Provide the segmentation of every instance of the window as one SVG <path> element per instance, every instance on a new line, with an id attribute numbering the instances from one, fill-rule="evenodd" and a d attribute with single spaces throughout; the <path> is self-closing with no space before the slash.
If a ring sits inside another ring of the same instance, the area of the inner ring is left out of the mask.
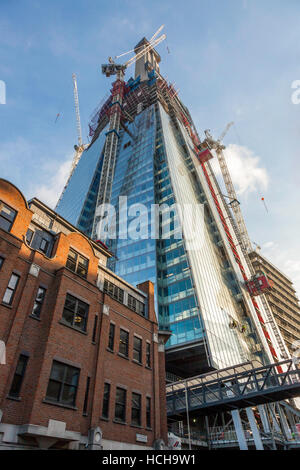
<path id="1" fill-rule="evenodd" d="M 46 254 L 48 249 L 49 243 L 49 241 L 44 238 L 43 237 L 40 243 L 39 250 L 43 252 L 45 254 Z"/>
<path id="2" fill-rule="evenodd" d="M 147 428 L 151 428 L 151 399 L 150 397 L 146 397 L 146 426 Z"/>
<path id="3" fill-rule="evenodd" d="M 88 399 L 90 383 L 90 378 L 89 376 L 87 377 L 86 388 L 84 402 L 83 410 L 83 414 L 86 415 L 87 413 Z"/>
<path id="4" fill-rule="evenodd" d="M 98 319 L 98 315 L 95 315 L 94 323 L 93 332 L 92 338 L 92 342 L 95 342 L 96 338 L 97 327 Z"/>
<path id="5" fill-rule="evenodd" d="M 108 348 L 113 351 L 114 349 L 114 343 L 115 329 L 115 325 L 112 323 L 110 323 L 109 335 Z"/>
<path id="6" fill-rule="evenodd" d="M 133 359 L 140 363 L 142 362 L 142 341 L 140 338 L 134 337 L 133 348 Z"/>
<path id="7" fill-rule="evenodd" d="M 116 300 L 122 303 L 123 303 L 124 299 L 124 290 L 115 285 L 109 281 L 108 280 L 104 280 L 104 292 Z"/>
<path id="8" fill-rule="evenodd" d="M 121 388 L 117 387 L 116 391 L 115 412 L 115 419 L 122 422 L 125 422 L 126 418 L 126 390 Z"/>
<path id="9" fill-rule="evenodd" d="M 0 270 L 2 267 L 4 262 L 4 258 L 0 256 Z"/>
<path id="10" fill-rule="evenodd" d="M 8 304 L 6 305 L 11 305 L 15 294 L 20 277 L 20 276 L 14 273 L 12 273 L 11 277 L 3 297 L 3 303 Z"/>
<path id="11" fill-rule="evenodd" d="M 127 331 L 120 329 L 120 338 L 119 353 L 127 357 L 128 357 L 129 341 L 129 334 Z"/>
<path id="12" fill-rule="evenodd" d="M 132 393 L 132 399 L 131 418 L 131 424 L 139 426 L 141 426 L 141 395 L 136 393 Z"/>
<path id="13" fill-rule="evenodd" d="M 110 385 L 109 383 L 105 383 L 104 386 L 103 402 L 102 409 L 102 417 L 107 418 L 109 417 L 109 410 L 110 392 Z"/>
<path id="14" fill-rule="evenodd" d="M 28 356 L 21 354 L 18 361 L 15 373 L 13 379 L 11 387 L 9 392 L 9 396 L 15 397 L 19 397 L 20 392 L 25 373 L 26 368 L 28 360 Z"/>
<path id="15" fill-rule="evenodd" d="M 0 202 L 0 228 L 7 231 L 10 231 L 11 229 L 16 216 L 17 212 L 2 202 Z"/>
<path id="16" fill-rule="evenodd" d="M 42 287 L 39 287 L 37 293 L 34 304 L 32 312 L 32 316 L 33 315 L 39 318 L 44 300 L 46 291 L 46 289 Z"/>
<path id="17" fill-rule="evenodd" d="M 71 406 L 75 406 L 76 396 L 80 371 L 80 369 L 55 361 L 53 363 L 48 386 L 46 396 L 47 399 L 51 401 Z"/>
<path id="18" fill-rule="evenodd" d="M 143 316 L 145 316 L 145 304 L 142 302 L 138 300 L 129 294 L 128 295 L 128 307 L 137 313 Z"/>
<path id="19" fill-rule="evenodd" d="M 28 229 L 26 235 L 26 240 L 27 244 L 29 244 L 30 246 L 33 237 L 34 231 L 30 229 Z"/>
<path id="20" fill-rule="evenodd" d="M 147 342 L 146 345 L 146 365 L 147 367 L 151 367 L 151 344 Z"/>
<path id="21" fill-rule="evenodd" d="M 69 294 L 67 294 L 62 318 L 66 323 L 83 331 L 86 331 L 86 327 L 89 307 L 89 305 Z"/>
<path id="22" fill-rule="evenodd" d="M 84 257 L 75 251 L 71 249 L 70 249 L 67 260 L 66 266 L 71 270 L 77 274 L 85 278 L 87 277 L 88 267 L 88 263 L 89 265 L 88 259 Z"/>

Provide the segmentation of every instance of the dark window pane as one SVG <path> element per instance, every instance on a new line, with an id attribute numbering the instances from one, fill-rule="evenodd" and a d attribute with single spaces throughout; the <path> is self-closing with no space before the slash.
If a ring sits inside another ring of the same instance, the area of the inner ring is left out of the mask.
<path id="1" fill-rule="evenodd" d="M 11 222 L 7 221 L 7 220 L 0 216 L 0 228 L 6 231 L 9 231 L 11 227 Z"/>
<path id="2" fill-rule="evenodd" d="M 75 310 L 76 303 L 76 299 L 68 294 L 67 295 L 65 304 L 65 308 L 67 308 L 72 311 L 74 312 Z"/>
<path id="3" fill-rule="evenodd" d="M 77 253 L 72 250 L 70 250 L 68 256 L 68 258 L 73 259 L 76 263 L 77 255 L 78 257 Z"/>
<path id="4" fill-rule="evenodd" d="M 59 401 L 61 387 L 61 383 L 50 380 L 48 386 L 46 395 L 48 399 L 56 401 Z"/>
<path id="5" fill-rule="evenodd" d="M 37 293 L 33 308 L 32 313 L 32 315 L 39 317 L 41 312 L 42 306 L 44 300 L 46 289 L 41 287 L 39 287 Z"/>
<path id="6" fill-rule="evenodd" d="M 120 332 L 120 341 L 119 352 L 127 357 L 128 355 L 128 351 L 129 333 L 126 331 L 121 329 Z"/>
<path id="7" fill-rule="evenodd" d="M 84 403 L 83 409 L 83 413 L 85 414 L 87 413 L 88 401 L 89 392 L 90 382 L 90 377 L 87 377 L 86 389 Z"/>
<path id="8" fill-rule="evenodd" d="M 95 315 L 94 324 L 93 331 L 92 340 L 94 343 L 96 339 L 97 327 L 98 319 L 98 315 Z"/>
<path id="9" fill-rule="evenodd" d="M 85 258 L 79 255 L 79 259 L 78 260 L 79 264 L 80 264 L 84 267 L 86 268 L 88 265 L 88 260 Z"/>
<path id="10" fill-rule="evenodd" d="M 0 269 L 1 269 L 4 262 L 4 258 L 2 257 L 0 257 Z"/>
<path id="11" fill-rule="evenodd" d="M 109 409 L 110 391 L 110 384 L 106 383 L 105 382 L 104 387 L 103 404 L 102 411 L 102 415 L 104 418 L 108 418 L 109 416 Z"/>
<path id="12" fill-rule="evenodd" d="M 115 413 L 115 419 L 125 422 L 126 416 L 126 390 L 120 388 L 116 388 L 116 394 Z"/>
<path id="13" fill-rule="evenodd" d="M 59 402 L 63 404 L 74 406 L 75 404 L 76 395 L 79 377 L 80 370 L 74 367 L 54 361 L 53 363 L 46 395 L 48 399 Z"/>
<path id="14" fill-rule="evenodd" d="M 120 302 L 123 303 L 124 299 L 124 290 L 115 285 L 109 281 L 108 280 L 104 280 L 104 289 L 103 287 L 104 292 L 108 293 L 111 297 Z"/>
<path id="15" fill-rule="evenodd" d="M 151 399 L 150 397 L 146 397 L 146 426 L 149 428 L 151 428 Z"/>
<path id="16" fill-rule="evenodd" d="M 141 395 L 134 393 L 132 393 L 132 407 L 131 418 L 132 424 L 141 426 Z"/>
<path id="17" fill-rule="evenodd" d="M 65 367 L 66 369 L 65 378 L 65 382 L 71 385 L 76 385 L 78 381 L 79 374 L 79 370 L 75 368 L 71 367 Z"/>
<path id="18" fill-rule="evenodd" d="M 151 347 L 150 343 L 146 343 L 146 365 L 149 367 L 151 367 Z"/>
<path id="19" fill-rule="evenodd" d="M 112 322 L 110 325 L 109 335 L 109 339 L 108 348 L 112 350 L 114 349 L 114 342 L 115 330 L 115 326 Z"/>
<path id="20" fill-rule="evenodd" d="M 42 302 L 44 298 L 45 290 L 44 288 L 39 288 L 37 293 L 36 300 L 37 301 Z"/>
<path id="21" fill-rule="evenodd" d="M 9 394 L 10 395 L 15 397 L 19 397 L 20 392 L 22 383 L 24 377 L 27 364 L 28 360 L 28 357 L 24 355 L 20 355 L 19 358 L 13 380 L 11 386 Z"/>
<path id="22" fill-rule="evenodd" d="M 82 330 L 82 331 L 86 331 L 86 327 L 89 307 L 88 305 L 81 301 L 68 294 L 67 294 L 64 308 L 62 317 L 65 322 Z"/>
<path id="23" fill-rule="evenodd" d="M 142 361 L 142 341 L 140 338 L 134 337 L 133 352 L 133 359 L 141 363 Z"/>
<path id="24" fill-rule="evenodd" d="M 69 269 L 75 272 L 76 270 L 76 263 L 72 260 L 68 259 L 66 265 Z"/>
<path id="25" fill-rule="evenodd" d="M 82 301 L 78 301 L 78 305 L 77 314 L 79 314 L 84 316 L 86 312 L 86 308 L 87 304 L 83 303 Z"/>
<path id="26" fill-rule="evenodd" d="M 64 309 L 63 314 L 63 318 L 68 324 L 73 325 L 73 323 L 74 313 L 66 309 Z"/>
<path id="27" fill-rule="evenodd" d="M 52 367 L 51 374 L 51 379 L 56 379 L 54 380 L 62 381 L 64 377 L 64 372 L 65 368 L 64 364 L 58 363 L 59 362 L 54 362 Z"/>
<path id="28" fill-rule="evenodd" d="M 14 219 L 16 212 L 17 211 L 15 211 L 4 204 L 3 205 L 1 211 L 1 216 L 5 217 L 7 219 L 12 222 Z"/>
<path id="29" fill-rule="evenodd" d="M 41 304 L 36 302 L 35 302 L 33 307 L 32 314 L 33 315 L 37 317 L 40 317 L 41 308 Z"/>
<path id="30" fill-rule="evenodd" d="M 67 260 L 66 265 L 66 266 L 74 272 L 81 276 L 85 278 L 87 277 L 88 267 L 89 262 L 88 259 L 77 253 L 74 250 L 70 249 Z"/>
<path id="31" fill-rule="evenodd" d="M 83 266 L 78 265 L 77 270 L 76 272 L 78 272 L 76 273 L 83 277 L 86 277 L 87 276 L 87 272 L 86 268 L 82 267 Z"/>
<path id="32" fill-rule="evenodd" d="M 76 387 L 70 386 L 65 384 L 63 388 L 62 395 L 61 399 L 62 403 L 70 405 L 75 405 L 76 389 Z"/>
<path id="33" fill-rule="evenodd" d="M 26 240 L 29 245 L 30 245 L 31 242 L 33 237 L 34 232 L 30 229 L 28 229 L 26 235 Z"/>
<path id="34" fill-rule="evenodd" d="M 0 203 L 0 228 L 4 229 L 6 231 L 10 231 L 16 215 L 16 211 L 9 207 L 5 204 L 1 202 Z"/>
<path id="35" fill-rule="evenodd" d="M 40 250 L 44 253 L 46 253 L 49 245 L 49 241 L 45 239 L 42 239 L 40 245 Z"/>

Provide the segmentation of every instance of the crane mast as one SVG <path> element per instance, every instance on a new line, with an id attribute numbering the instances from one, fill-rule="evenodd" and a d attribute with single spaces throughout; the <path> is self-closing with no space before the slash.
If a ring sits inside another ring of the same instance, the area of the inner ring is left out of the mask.
<path id="1" fill-rule="evenodd" d="M 251 242 L 246 226 L 243 215 L 240 208 L 240 204 L 237 198 L 237 196 L 232 180 L 223 152 L 225 145 L 221 144 L 221 140 L 222 140 L 233 123 L 234 122 L 230 122 L 227 126 L 225 130 L 222 134 L 218 140 L 214 140 L 208 130 L 205 131 L 206 138 L 205 142 L 210 149 L 215 150 L 217 156 L 224 181 L 227 192 L 230 199 L 231 199 L 230 206 L 234 214 L 236 222 L 240 236 L 242 248 L 245 254 L 252 251 L 252 246 Z"/>
<path id="2" fill-rule="evenodd" d="M 210 134 L 209 130 L 205 130 L 205 134 L 206 138 L 204 142 L 209 148 L 216 151 L 217 156 L 225 185 L 228 195 L 231 200 L 229 204 L 232 209 L 237 227 L 242 250 L 243 250 L 246 261 L 252 276 L 252 283 L 257 283 L 256 274 L 249 257 L 248 253 L 253 250 L 251 241 L 249 237 L 245 222 L 231 177 L 223 151 L 226 147 L 220 142 L 222 140 L 233 123 L 233 122 L 228 124 L 218 140 L 214 140 Z M 276 338 L 283 359 L 288 357 L 287 350 L 282 339 L 276 322 L 270 309 L 265 295 L 261 291 L 260 296 L 268 321 Z"/>
<path id="3" fill-rule="evenodd" d="M 75 104 L 76 120 L 77 128 L 78 146 L 81 147 L 82 145 L 82 138 L 81 123 L 80 119 L 79 102 L 78 96 L 77 81 L 76 75 L 74 72 L 72 75 L 73 82 L 74 100 Z"/>
<path id="4" fill-rule="evenodd" d="M 71 177 L 81 157 L 82 153 L 87 146 L 83 144 L 82 139 L 81 123 L 80 118 L 79 103 L 77 83 L 77 78 L 75 73 L 72 74 L 73 86 L 74 100 L 76 117 L 76 121 L 77 137 L 78 145 L 74 145 L 75 153 L 72 162 L 69 176 L 64 187 L 55 207 L 56 210 L 60 202 L 67 187 Z"/>

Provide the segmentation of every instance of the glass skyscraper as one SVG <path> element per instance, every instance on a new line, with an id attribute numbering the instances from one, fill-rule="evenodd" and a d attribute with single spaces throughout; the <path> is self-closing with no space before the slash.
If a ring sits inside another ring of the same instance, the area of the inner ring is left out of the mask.
<path id="1" fill-rule="evenodd" d="M 108 199 L 116 211 L 115 225 L 117 236 L 104 240 L 113 254 L 108 267 L 134 285 L 150 279 L 154 283 L 158 319 L 161 327 L 172 332 L 167 344 L 166 364 L 168 370 L 181 377 L 189 376 L 215 368 L 223 368 L 250 360 L 269 361 L 266 341 L 241 275 L 231 250 L 207 181 L 193 149 L 193 141 L 185 122 L 196 132 L 189 112 L 179 99 L 174 89 L 159 73 L 159 54 L 154 49 L 137 61 L 135 78 L 123 84 L 122 101 L 113 94 L 98 112 L 91 131 L 92 141 L 83 154 L 71 177 L 57 208 L 59 213 L 88 235 L 97 238 L 96 232 L 101 173 L 105 167 L 103 160 L 110 144 L 113 157 L 113 175 Z M 240 257 L 244 261 L 244 255 L 239 245 L 229 210 L 224 201 L 208 161 L 204 166 L 210 177 Z M 127 235 L 138 216 L 146 208 L 146 214 L 133 236 Z M 166 216 L 161 212 L 154 216 L 153 207 L 174 207 L 174 203 L 183 210 L 166 212 Z M 111 128 L 112 110 L 118 108 L 121 119 L 119 128 Z M 110 143 L 112 132 L 117 143 L 114 149 Z M 178 238 L 178 226 L 182 231 L 182 236 Z M 145 39 L 136 47 L 147 44 Z M 258 299 L 259 307 L 263 313 L 263 307 Z M 124 225 L 124 213 L 128 217 Z"/>

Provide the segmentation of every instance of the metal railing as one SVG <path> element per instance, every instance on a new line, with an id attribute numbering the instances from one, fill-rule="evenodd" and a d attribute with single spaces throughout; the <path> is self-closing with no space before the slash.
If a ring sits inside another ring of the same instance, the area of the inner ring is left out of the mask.
<path id="1" fill-rule="evenodd" d="M 208 439 L 211 446 L 222 446 L 230 444 L 234 445 L 238 443 L 238 439 L 236 431 L 234 426 L 227 427 L 225 430 L 222 426 L 209 429 Z M 284 437 L 282 433 L 273 431 L 272 433 L 265 433 L 260 430 L 261 438 L 263 442 L 275 439 L 278 441 L 279 439 L 282 443 L 284 441 Z M 254 440 L 250 426 L 244 426 L 244 432 L 246 440 L 249 443 Z"/>
<path id="2" fill-rule="evenodd" d="M 221 373 L 217 370 L 216 374 L 211 374 L 195 377 L 170 384 L 167 384 L 167 411 L 168 415 L 181 413 L 185 413 L 187 408 L 191 411 L 217 406 L 226 409 L 226 403 L 231 409 L 245 407 L 245 403 L 264 403 L 281 400 L 293 396 L 298 396 L 300 393 L 300 370 L 294 370 L 292 360 L 288 360 L 278 363 L 246 370 L 237 368 L 235 372 L 230 374 L 230 368 L 227 375 Z M 278 373 L 278 365 L 286 372 Z"/>

